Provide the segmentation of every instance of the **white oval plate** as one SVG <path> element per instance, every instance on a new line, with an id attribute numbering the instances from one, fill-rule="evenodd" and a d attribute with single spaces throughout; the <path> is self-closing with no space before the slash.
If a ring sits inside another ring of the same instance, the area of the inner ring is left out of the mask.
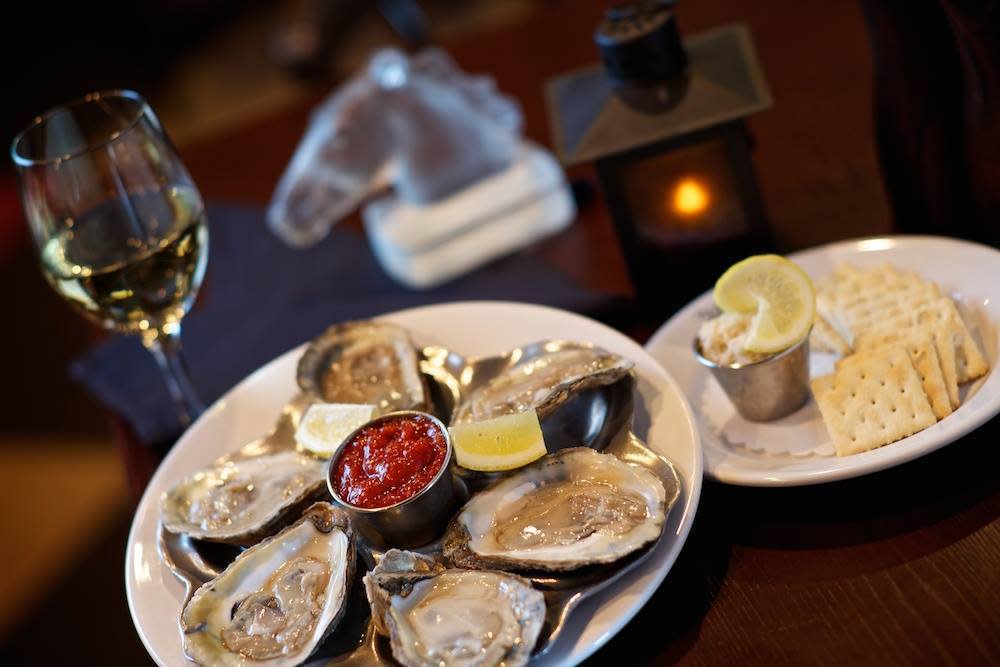
<path id="1" fill-rule="evenodd" d="M 571 616 L 562 639 L 532 666 L 578 664 L 605 643 L 637 613 L 666 576 L 686 539 L 696 511 L 702 481 L 702 454 L 692 412 L 675 381 L 635 342 L 609 327 L 575 314 L 536 305 L 498 302 L 465 302 L 405 310 L 380 317 L 407 328 L 418 345 L 439 345 L 469 356 L 494 355 L 523 344 L 546 338 L 588 341 L 635 361 L 638 383 L 633 431 L 657 452 L 671 459 L 682 479 L 682 493 L 669 518 L 663 536 L 647 560 L 613 587 L 584 602 Z M 159 665 L 179 666 L 190 664 L 184 658 L 177 621 L 184 587 L 159 560 L 157 546 L 158 499 L 167 488 L 188 474 L 269 431 L 282 407 L 296 393 L 295 368 L 303 347 L 288 352 L 257 370 L 225 395 L 186 431 L 160 466 L 144 494 L 133 521 L 127 547 L 125 569 L 128 602 L 134 624 L 149 653 Z"/>
<path id="2" fill-rule="evenodd" d="M 875 450 L 845 457 L 837 457 L 815 403 L 811 399 L 802 409 L 783 419 L 767 423 L 754 423 L 740 418 L 718 384 L 692 356 L 692 343 L 699 326 L 714 310 L 711 291 L 704 293 L 664 324 L 646 344 L 646 349 L 675 377 L 695 411 L 705 452 L 706 474 L 723 483 L 752 486 L 790 486 L 814 484 L 860 476 L 906 462 L 949 444 L 995 416 L 1000 408 L 1000 374 L 996 373 L 997 347 L 996 322 L 1000 322 L 1000 251 L 967 241 L 927 236 L 892 236 L 835 243 L 790 255 L 814 280 L 828 275 L 837 263 L 848 262 L 862 267 L 888 262 L 940 284 L 956 301 L 992 367 L 987 377 L 962 387 L 962 404 L 953 414 L 917 434 Z M 812 353 L 810 364 L 813 377 L 830 372 L 835 356 Z"/>

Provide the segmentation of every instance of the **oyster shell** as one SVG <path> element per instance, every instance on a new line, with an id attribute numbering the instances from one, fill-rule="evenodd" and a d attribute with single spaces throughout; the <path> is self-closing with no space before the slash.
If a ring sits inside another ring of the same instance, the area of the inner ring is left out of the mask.
<path id="1" fill-rule="evenodd" d="M 496 569 L 567 571 L 591 564 L 610 563 L 635 551 L 659 537 L 665 520 L 666 493 L 662 481 L 646 468 L 627 464 L 614 456 L 583 447 L 574 447 L 551 453 L 474 496 L 450 522 L 443 537 L 443 551 L 445 558 L 458 567 Z"/>
<path id="2" fill-rule="evenodd" d="M 355 550 L 354 537 L 346 513 L 326 503 L 316 503 L 306 510 L 300 519 L 274 536 L 243 552 L 216 578 L 200 587 L 184 607 L 180 620 L 185 654 L 196 664 L 241 666 L 265 664 L 269 667 L 282 667 L 301 664 L 336 627 L 344 613 L 355 569 Z"/>
<path id="3" fill-rule="evenodd" d="M 519 667 L 528 661 L 545 619 L 546 608 L 543 594 L 533 588 L 528 580 L 505 572 L 447 569 L 429 557 L 394 549 L 387 552 L 378 566 L 366 575 L 364 580 L 377 631 L 389 637 L 394 658 L 406 667 L 470 666 L 485 667 L 495 665 Z"/>
<path id="4" fill-rule="evenodd" d="M 376 405 L 378 415 L 399 410 L 422 410 L 426 407 L 427 393 L 419 368 L 418 355 L 406 330 L 388 323 L 373 321 L 353 321 L 332 326 L 311 342 L 298 363 L 297 380 L 300 387 L 312 400 L 334 403 L 351 403 Z"/>
<path id="5" fill-rule="evenodd" d="M 458 407 L 452 423 L 478 421 L 531 409 L 535 409 L 541 419 L 576 393 L 589 388 L 613 384 L 631 373 L 633 363 L 619 356 L 585 344 L 554 341 L 545 344 L 545 352 L 505 369 L 486 383 L 470 392 Z"/>
<path id="6" fill-rule="evenodd" d="M 293 451 L 283 451 L 248 458 L 230 459 L 200 470 L 182 481 L 165 493 L 161 499 L 161 520 L 167 530 L 200 539 L 243 545 L 250 545 L 277 531 L 292 517 L 298 516 L 305 507 L 326 494 L 325 461 Z"/>

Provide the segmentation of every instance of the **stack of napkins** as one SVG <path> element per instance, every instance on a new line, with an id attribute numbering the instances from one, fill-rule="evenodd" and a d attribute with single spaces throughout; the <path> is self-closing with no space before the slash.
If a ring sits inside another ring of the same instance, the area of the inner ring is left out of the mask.
<path id="1" fill-rule="evenodd" d="M 570 189 L 561 168 L 549 152 L 528 142 L 524 142 L 511 165 L 436 202 L 420 205 L 407 203 L 395 194 L 388 194 L 370 203 L 363 211 L 365 227 L 374 252 L 384 270 L 395 279 L 408 287 L 426 289 L 456 278 L 490 261 L 525 247 L 565 228 L 575 216 L 576 208 Z"/>

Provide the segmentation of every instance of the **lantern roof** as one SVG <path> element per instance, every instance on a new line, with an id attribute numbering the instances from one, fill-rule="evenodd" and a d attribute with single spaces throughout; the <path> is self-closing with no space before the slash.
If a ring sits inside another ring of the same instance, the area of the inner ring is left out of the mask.
<path id="1" fill-rule="evenodd" d="M 570 165 L 599 159 L 743 118 L 771 106 L 772 98 L 754 48 L 749 30 L 744 23 L 735 23 L 684 39 L 689 62 L 687 74 L 681 81 L 675 81 L 650 94 L 664 98 L 662 107 L 650 109 L 648 105 L 636 104 L 632 96 L 616 87 L 601 65 L 592 66 L 549 80 L 546 85 L 546 100 L 557 153 L 564 164 Z"/>

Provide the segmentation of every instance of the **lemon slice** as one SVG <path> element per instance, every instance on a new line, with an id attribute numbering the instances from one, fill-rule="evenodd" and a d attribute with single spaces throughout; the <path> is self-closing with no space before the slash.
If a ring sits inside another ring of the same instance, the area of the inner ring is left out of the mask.
<path id="1" fill-rule="evenodd" d="M 373 418 L 375 405 L 353 404 L 338 404 L 318 403 L 310 406 L 303 416 L 294 437 L 299 447 L 325 458 L 331 456 L 347 436 L 351 434 L 354 430 Z"/>
<path id="2" fill-rule="evenodd" d="M 747 332 L 744 346 L 747 351 L 770 354 L 789 348 L 807 336 L 815 316 L 815 296 L 811 280 L 805 272 L 794 263 L 778 255 L 756 255 L 732 265 L 717 281 L 714 290 L 714 300 L 722 311 L 753 314 L 753 319 Z"/>
<path id="3" fill-rule="evenodd" d="M 547 453 L 538 419 L 534 410 L 482 421 L 456 424 L 450 428 L 451 437 L 458 464 L 467 469 L 481 471 L 501 471 L 515 469 L 538 459 Z"/>

